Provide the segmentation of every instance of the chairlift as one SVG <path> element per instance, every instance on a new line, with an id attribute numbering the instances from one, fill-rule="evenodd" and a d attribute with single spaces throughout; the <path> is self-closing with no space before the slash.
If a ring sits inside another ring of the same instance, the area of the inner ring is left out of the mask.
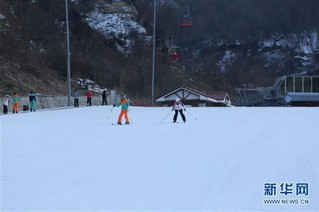
<path id="1" fill-rule="evenodd" d="M 187 4 L 187 12 L 184 16 L 180 16 L 178 22 L 178 26 L 181 27 L 192 27 L 192 16 L 191 16 L 189 11 L 189 7 Z"/>
<path id="2" fill-rule="evenodd" d="M 174 46 L 170 49 L 169 54 L 169 56 L 171 60 L 175 61 L 180 60 L 183 56 L 183 49 L 180 47 Z"/>
<path id="3" fill-rule="evenodd" d="M 173 42 L 174 36 L 175 35 L 171 36 L 170 41 L 170 45 L 168 49 L 169 58 L 174 61 L 180 60 L 182 58 L 183 54 L 183 49 L 180 47 L 174 45 L 174 40 Z"/>

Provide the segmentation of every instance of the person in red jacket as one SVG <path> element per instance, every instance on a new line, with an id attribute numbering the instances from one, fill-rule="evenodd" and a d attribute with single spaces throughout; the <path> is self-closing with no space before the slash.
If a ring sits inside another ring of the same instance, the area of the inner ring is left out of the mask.
<path id="1" fill-rule="evenodd" d="M 86 94 L 87 100 L 87 106 L 91 106 L 92 98 L 93 95 L 92 91 L 91 91 L 88 89 L 85 94 Z"/>

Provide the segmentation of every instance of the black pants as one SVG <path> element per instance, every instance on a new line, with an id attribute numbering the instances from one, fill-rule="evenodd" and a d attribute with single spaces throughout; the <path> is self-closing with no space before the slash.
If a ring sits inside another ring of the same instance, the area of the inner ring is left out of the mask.
<path id="1" fill-rule="evenodd" d="M 74 99 L 74 107 L 79 107 L 79 99 Z"/>
<path id="2" fill-rule="evenodd" d="M 175 110 L 175 116 L 174 114 L 173 122 L 176 122 L 178 114 L 179 111 L 181 115 L 184 122 L 186 121 L 185 115 L 183 114 L 183 110 Z"/>
<path id="3" fill-rule="evenodd" d="M 3 114 L 7 114 L 8 112 L 8 106 L 7 105 L 3 105 Z"/>
<path id="4" fill-rule="evenodd" d="M 104 105 L 104 102 L 106 106 L 107 104 L 106 98 L 103 98 L 102 101 L 102 105 Z"/>
<path id="5" fill-rule="evenodd" d="M 91 106 L 91 98 L 87 98 L 87 106 Z"/>

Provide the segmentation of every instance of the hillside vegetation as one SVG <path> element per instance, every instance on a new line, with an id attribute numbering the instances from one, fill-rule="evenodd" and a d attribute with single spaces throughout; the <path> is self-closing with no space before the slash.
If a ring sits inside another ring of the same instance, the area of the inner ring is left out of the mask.
<path id="1" fill-rule="evenodd" d="M 157 0 L 155 95 L 159 95 L 182 84 L 207 92 L 223 90 L 233 93 L 235 87 L 250 83 L 260 86 L 271 86 L 277 76 L 305 71 L 309 74 L 318 74 L 318 48 L 319 2 L 315 0 L 288 0 L 284 1 L 274 0 L 200 0 L 196 1 L 186 0 Z M 94 80 L 103 87 L 120 90 L 136 98 L 148 101 L 151 92 L 152 52 L 151 38 L 153 26 L 153 0 L 143 0 L 110 1 L 104 0 L 71 0 L 69 4 L 71 62 L 72 79 L 82 78 Z M 27 94 L 31 88 L 39 92 L 53 95 L 66 93 L 66 45 L 65 2 L 52 0 L 0 1 L 0 48 L 1 66 L 0 94 L 10 93 L 16 90 L 22 94 Z M 184 50 L 183 58 L 179 61 L 169 61 L 167 43 L 172 43 Z M 194 27 L 180 29 L 177 25 L 179 18 L 184 16 L 188 11 L 192 18 Z"/>

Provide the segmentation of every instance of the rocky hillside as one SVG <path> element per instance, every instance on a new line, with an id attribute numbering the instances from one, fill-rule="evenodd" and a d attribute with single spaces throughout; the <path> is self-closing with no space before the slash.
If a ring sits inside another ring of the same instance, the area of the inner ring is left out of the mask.
<path id="1" fill-rule="evenodd" d="M 25 95 L 31 90 L 38 91 L 38 93 L 49 94 L 65 94 L 66 84 L 65 79 L 58 75 L 55 71 L 47 69 L 43 69 L 39 68 L 30 70 L 18 63 L 12 62 L 0 56 L 0 76 L 1 74 L 0 82 L 0 86 L 1 95 L 10 95 L 14 92 L 18 92 Z"/>
<path id="2" fill-rule="evenodd" d="M 196 1 L 186 0 L 157 0 L 155 95 L 159 95 L 182 84 L 207 92 L 223 90 L 233 93 L 235 88 L 244 84 L 254 84 L 258 86 L 270 86 L 278 76 L 303 72 L 312 75 L 319 74 L 318 40 L 319 20 L 318 13 L 319 1 L 307 0 L 289 0 L 285 1 L 267 0 L 254 1 L 240 0 L 200 0 Z M 80 78 L 93 80 L 104 87 L 119 90 L 143 101 L 149 101 L 151 86 L 152 54 L 153 0 L 69 0 L 71 64 L 72 79 Z M 47 94 L 66 94 L 66 44 L 65 1 L 45 0 L 12 0 L 0 2 L 0 54 L 1 68 L 0 91 L 1 95 L 15 91 L 26 94 L 31 89 Z M 171 61 L 168 52 L 172 45 L 183 50 L 183 57 L 177 61 Z M 179 20 L 185 17 L 192 18 L 192 27 L 178 27 Z"/>

